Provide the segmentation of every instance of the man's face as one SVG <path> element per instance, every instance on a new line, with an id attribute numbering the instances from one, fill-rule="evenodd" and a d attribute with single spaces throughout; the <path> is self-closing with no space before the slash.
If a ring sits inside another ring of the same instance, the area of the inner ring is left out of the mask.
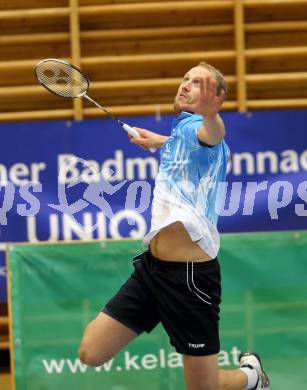
<path id="1" fill-rule="evenodd" d="M 178 89 L 174 104 L 176 112 L 187 111 L 192 111 L 191 106 L 195 104 L 199 100 L 201 93 L 201 79 L 208 77 L 215 78 L 212 72 L 201 66 L 196 67 L 192 68 L 185 74 L 181 83 Z"/>

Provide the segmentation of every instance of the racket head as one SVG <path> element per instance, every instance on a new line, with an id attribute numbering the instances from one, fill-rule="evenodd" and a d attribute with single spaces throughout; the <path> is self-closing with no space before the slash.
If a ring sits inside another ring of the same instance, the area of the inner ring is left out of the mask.
<path id="1" fill-rule="evenodd" d="M 66 98 L 75 98 L 84 96 L 88 90 L 90 82 L 87 76 L 86 76 L 75 66 L 63 60 L 49 58 L 38 62 L 34 68 L 35 75 L 39 83 L 50 92 Z"/>

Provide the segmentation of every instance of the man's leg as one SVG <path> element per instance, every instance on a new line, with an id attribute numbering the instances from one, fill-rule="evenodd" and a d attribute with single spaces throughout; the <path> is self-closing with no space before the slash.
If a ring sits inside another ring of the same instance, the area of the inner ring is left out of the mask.
<path id="1" fill-rule="evenodd" d="M 114 356 L 132 340 L 138 336 L 138 334 L 120 322 L 112 318 L 108 315 L 104 313 L 100 313 L 93 321 L 91 321 L 85 329 L 83 337 L 80 345 L 79 352 L 80 360 L 84 363 L 91 366 L 99 366 L 110 360 Z"/>
<path id="2" fill-rule="evenodd" d="M 223 390 L 239 390 L 246 389 L 247 387 L 248 382 L 248 378 L 246 374 L 242 371 L 239 369 L 230 370 L 226 370 L 220 369 L 219 372 L 219 385 L 218 389 Z"/>
<path id="3" fill-rule="evenodd" d="M 246 388 L 247 384 L 247 375 L 239 369 L 233 370 L 218 370 L 218 354 L 207 356 L 184 356 L 184 371 L 187 390 L 241 390 Z"/>
<path id="4" fill-rule="evenodd" d="M 142 280 L 146 275 L 146 280 L 150 280 L 146 273 L 148 269 L 147 265 L 147 252 L 137 255 L 134 259 L 134 263 L 135 271 L 121 287 L 118 291 L 105 305 L 102 311 L 94 320 L 89 323 L 84 332 L 79 351 L 81 361 L 91 366 L 98 366 L 108 361 L 112 358 L 131 341 L 144 331 L 149 332 L 160 322 L 159 315 L 153 303 L 151 291 Z"/>
<path id="5" fill-rule="evenodd" d="M 241 369 L 226 370 L 218 369 L 218 354 L 207 356 L 184 356 L 184 371 L 187 390 L 231 390 L 258 389 L 269 390 L 270 382 L 267 375 L 262 367 L 260 358 L 256 353 L 250 352 L 240 354 L 240 365 Z"/>
<path id="6" fill-rule="evenodd" d="M 187 390 L 217 390 L 219 377 L 218 372 L 218 354 L 207 356 L 196 356 L 184 355 L 183 358 L 186 387 Z"/>

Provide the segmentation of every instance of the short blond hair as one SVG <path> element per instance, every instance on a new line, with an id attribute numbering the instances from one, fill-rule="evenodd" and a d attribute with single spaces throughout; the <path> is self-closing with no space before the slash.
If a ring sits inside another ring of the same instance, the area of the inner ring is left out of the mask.
<path id="1" fill-rule="evenodd" d="M 219 96 L 222 91 L 226 92 L 225 93 L 225 99 L 228 92 L 228 87 L 223 74 L 217 69 L 213 66 L 209 64 L 204 61 L 202 61 L 197 65 L 203 67 L 212 73 L 213 73 L 216 79 L 217 83 L 217 95 Z"/>

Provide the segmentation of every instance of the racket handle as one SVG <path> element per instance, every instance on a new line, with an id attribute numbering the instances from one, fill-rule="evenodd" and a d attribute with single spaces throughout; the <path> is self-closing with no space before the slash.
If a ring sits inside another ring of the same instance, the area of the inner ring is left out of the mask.
<path id="1" fill-rule="evenodd" d="M 127 131 L 132 137 L 138 137 L 139 135 L 139 133 L 132 127 L 125 123 L 122 123 L 122 126 L 126 132 Z M 149 149 L 153 154 L 157 149 L 155 148 L 149 148 Z"/>
<path id="2" fill-rule="evenodd" d="M 138 137 L 139 135 L 139 133 L 132 127 L 127 124 L 123 123 L 122 126 L 124 129 L 124 130 L 128 132 L 128 134 L 132 136 L 133 137 Z"/>

